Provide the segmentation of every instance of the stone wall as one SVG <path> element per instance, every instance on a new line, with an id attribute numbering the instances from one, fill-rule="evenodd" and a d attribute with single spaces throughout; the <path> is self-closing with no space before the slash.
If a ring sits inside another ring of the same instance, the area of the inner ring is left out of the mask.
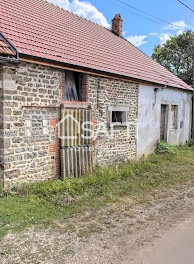
<path id="1" fill-rule="evenodd" d="M 3 127 L 3 74 L 2 65 L 0 65 L 0 189 L 4 178 L 4 144 Z"/>
<path id="2" fill-rule="evenodd" d="M 135 159 L 136 155 L 136 127 L 137 117 L 138 107 L 137 109 L 138 101 L 138 85 L 133 83 L 112 79 L 90 76 L 89 79 L 89 102 L 92 106 L 93 112 L 93 116 L 94 128 L 96 132 L 102 123 L 106 126 L 106 131 L 110 132 L 110 126 L 109 128 L 110 120 L 110 114 L 108 110 L 109 106 L 129 106 L 128 120 L 131 124 L 129 127 L 129 137 L 127 131 L 127 127 L 123 126 L 114 128 L 115 132 L 112 138 L 106 133 L 99 134 L 94 143 L 95 147 L 95 151 L 96 159 L 97 164 L 104 166 L 110 164 L 114 164 L 121 161 L 131 159 Z"/>
<path id="3" fill-rule="evenodd" d="M 1 69 L 0 85 L 2 96 L 2 111 L 4 119 L 1 123 L 3 130 L 1 145 L 4 161 L 3 172 L 4 184 L 5 187 L 16 183 L 43 180 L 60 176 L 60 143 L 57 134 L 57 129 L 56 125 L 60 117 L 60 106 L 62 102 L 65 76 L 65 71 L 33 64 L 24 63 L 20 63 L 16 65 L 4 65 Z M 107 107 L 112 105 L 129 106 L 128 119 L 131 122 L 135 122 L 130 127 L 130 135 L 128 138 L 126 127 L 116 127 L 117 131 L 112 138 L 102 133 L 98 136 L 94 142 L 94 149 L 96 164 L 105 165 L 129 159 L 134 159 L 136 156 L 136 132 L 138 89 L 138 85 L 132 83 L 105 78 L 97 77 L 91 75 L 84 79 L 84 87 L 88 89 L 86 92 L 86 97 L 93 110 L 93 116 L 94 130 L 97 131 L 99 124 L 103 122 L 108 131 L 110 130 L 109 125 L 110 114 Z"/>
<path id="4" fill-rule="evenodd" d="M 64 71 L 58 70 L 51 68 L 30 64 L 19 63 L 18 65 L 8 65 L 3 67 L 1 74 L 3 77 L 3 83 L 2 87 L 3 91 L 4 134 L 4 145 L 3 149 L 4 155 L 4 186 L 20 182 L 42 180 L 59 176 L 59 147 L 57 138 L 56 123 L 58 122 L 60 114 L 60 105 L 62 97 L 62 87 L 64 87 Z"/>

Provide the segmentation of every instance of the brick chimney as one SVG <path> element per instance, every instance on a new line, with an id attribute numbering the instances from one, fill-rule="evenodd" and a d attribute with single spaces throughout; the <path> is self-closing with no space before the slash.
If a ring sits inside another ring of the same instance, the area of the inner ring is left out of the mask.
<path id="1" fill-rule="evenodd" d="M 123 31 L 122 26 L 123 21 L 120 14 L 116 14 L 113 19 L 112 22 L 112 31 L 119 36 L 122 36 L 123 35 Z"/>

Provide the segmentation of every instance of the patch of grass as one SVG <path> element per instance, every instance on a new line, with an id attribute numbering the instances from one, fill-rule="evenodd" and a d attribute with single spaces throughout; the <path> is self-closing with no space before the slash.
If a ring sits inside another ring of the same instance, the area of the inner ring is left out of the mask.
<path id="1" fill-rule="evenodd" d="M 9 231 L 19 231 L 31 225 L 52 225 L 58 220 L 70 218 L 87 210 L 96 211 L 108 203 L 112 203 L 118 201 L 121 197 L 126 195 L 133 197 L 142 198 L 145 194 L 162 186 L 167 188 L 180 183 L 194 178 L 194 148 L 190 147 L 174 147 L 161 143 L 157 150 L 157 154 L 152 154 L 146 159 L 142 159 L 137 162 L 125 162 L 118 167 L 112 166 L 105 168 L 97 168 L 95 173 L 75 179 L 76 178 L 69 178 L 63 181 L 57 180 L 30 184 L 21 186 L 13 191 L 18 194 L 5 193 L 0 199 L 0 237 L 2 237 Z"/>

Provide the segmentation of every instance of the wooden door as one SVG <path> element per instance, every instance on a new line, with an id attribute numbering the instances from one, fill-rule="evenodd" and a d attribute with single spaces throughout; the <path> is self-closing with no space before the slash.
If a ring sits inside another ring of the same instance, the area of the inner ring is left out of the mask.
<path id="1" fill-rule="evenodd" d="M 62 137 L 61 142 L 61 177 L 64 178 L 67 176 L 72 176 L 77 177 L 83 174 L 86 174 L 92 171 L 93 167 L 93 154 L 92 141 L 89 130 L 91 130 L 92 112 L 91 110 L 75 109 L 62 109 L 61 112 L 61 120 L 62 122 L 60 128 Z M 84 131 L 82 128 L 82 123 L 86 124 L 85 126 L 88 130 Z"/>

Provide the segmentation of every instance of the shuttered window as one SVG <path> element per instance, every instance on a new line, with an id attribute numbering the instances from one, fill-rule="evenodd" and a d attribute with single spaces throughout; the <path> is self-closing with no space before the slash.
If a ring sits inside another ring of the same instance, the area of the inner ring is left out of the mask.
<path id="1" fill-rule="evenodd" d="M 88 79 L 86 74 L 84 74 L 77 72 L 67 71 L 66 73 L 64 89 L 64 100 L 67 101 L 87 101 L 87 91 Z"/>

